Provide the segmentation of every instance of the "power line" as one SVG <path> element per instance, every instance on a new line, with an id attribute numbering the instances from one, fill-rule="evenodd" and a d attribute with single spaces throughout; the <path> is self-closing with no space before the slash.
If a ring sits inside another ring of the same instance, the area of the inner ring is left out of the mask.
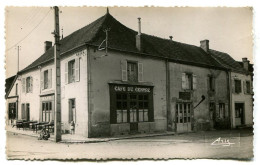
<path id="1" fill-rule="evenodd" d="M 15 44 L 6 50 L 7 51 L 11 50 L 11 49 L 21 42 L 29 36 L 41 23 L 47 16 L 51 10 L 51 8 L 48 12 L 41 20 L 28 34 Z"/>

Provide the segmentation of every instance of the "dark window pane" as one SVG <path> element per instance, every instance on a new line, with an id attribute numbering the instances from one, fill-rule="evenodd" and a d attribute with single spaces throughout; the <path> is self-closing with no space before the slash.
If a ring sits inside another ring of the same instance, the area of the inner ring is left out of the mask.
<path id="1" fill-rule="evenodd" d="M 139 100 L 143 100 L 143 95 L 139 95 Z"/>
<path id="2" fill-rule="evenodd" d="M 144 95 L 144 100 L 148 100 L 148 95 Z"/>
<path id="3" fill-rule="evenodd" d="M 144 108 L 148 108 L 148 102 L 144 102 Z"/>
<path id="4" fill-rule="evenodd" d="M 122 98 L 123 100 L 127 100 L 127 95 L 126 94 L 122 94 Z"/>
<path id="5" fill-rule="evenodd" d="M 184 117 L 184 123 L 188 122 L 187 121 L 187 117 Z"/>
<path id="6" fill-rule="evenodd" d="M 130 99 L 136 99 L 137 97 L 137 95 L 130 95 Z"/>
<path id="7" fill-rule="evenodd" d="M 117 100 L 121 100 L 121 94 L 116 94 L 116 98 Z"/>
<path id="8" fill-rule="evenodd" d="M 49 110 L 52 110 L 52 102 L 49 102 Z"/>
<path id="9" fill-rule="evenodd" d="M 139 102 L 139 109 L 143 109 L 144 107 L 144 106 L 143 102 Z"/>
<path id="10" fill-rule="evenodd" d="M 127 109 L 127 102 L 123 101 L 125 102 L 122 102 L 122 109 Z"/>
<path id="11" fill-rule="evenodd" d="M 117 101 L 117 109 L 121 109 L 122 107 L 121 102 L 119 101 Z"/>

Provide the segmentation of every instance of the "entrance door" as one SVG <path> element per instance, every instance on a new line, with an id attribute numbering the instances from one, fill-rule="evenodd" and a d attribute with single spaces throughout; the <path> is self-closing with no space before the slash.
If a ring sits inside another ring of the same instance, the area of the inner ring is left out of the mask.
<path id="1" fill-rule="evenodd" d="M 25 120 L 28 121 L 30 120 L 30 104 L 28 102 L 26 105 L 26 116 Z"/>
<path id="2" fill-rule="evenodd" d="M 177 132 L 190 132 L 191 130 L 191 104 L 189 103 L 177 103 L 176 106 L 176 122 Z"/>
<path id="3" fill-rule="evenodd" d="M 137 132 L 138 130 L 138 121 L 137 116 L 138 118 L 137 111 L 137 95 L 135 94 L 130 94 L 130 105 L 129 109 L 130 113 L 130 131 L 133 132 Z"/>
<path id="4" fill-rule="evenodd" d="M 216 125 L 216 107 L 214 102 L 210 102 L 209 107 L 210 118 L 213 123 L 211 124 L 213 124 L 213 128 L 214 128 L 218 127 Z"/>
<path id="5" fill-rule="evenodd" d="M 235 103 L 235 124 L 236 126 L 243 125 L 245 124 L 244 113 L 244 103 Z"/>

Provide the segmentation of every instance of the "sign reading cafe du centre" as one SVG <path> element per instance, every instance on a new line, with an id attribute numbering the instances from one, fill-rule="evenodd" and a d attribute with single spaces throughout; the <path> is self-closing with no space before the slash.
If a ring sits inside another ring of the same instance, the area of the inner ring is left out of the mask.
<path id="1" fill-rule="evenodd" d="M 115 92 L 127 92 L 142 93 L 151 93 L 152 90 L 151 87 L 147 87 L 131 86 L 124 86 L 120 85 L 119 87 L 119 85 L 115 85 L 113 88 Z"/>

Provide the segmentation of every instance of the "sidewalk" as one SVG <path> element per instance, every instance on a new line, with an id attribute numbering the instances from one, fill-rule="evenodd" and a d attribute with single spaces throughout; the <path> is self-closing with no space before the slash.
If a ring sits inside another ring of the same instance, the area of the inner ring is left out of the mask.
<path id="1" fill-rule="evenodd" d="M 66 134 L 62 134 L 62 141 L 59 143 L 92 143 L 105 142 L 117 140 L 126 139 L 130 139 L 146 137 L 163 136 L 172 135 L 176 134 L 173 132 L 160 132 L 162 133 L 157 133 L 141 134 L 127 135 L 123 135 L 115 137 L 99 138 L 88 138 L 83 136 L 77 135 Z M 20 130 L 15 127 L 15 128 L 10 127 L 12 126 L 6 126 L 6 131 L 9 132 L 35 137 L 39 138 L 39 131 L 38 133 L 34 132 L 31 130 L 24 130 L 21 128 Z M 49 140 L 54 141 L 54 136 L 52 133 L 51 136 Z"/>

